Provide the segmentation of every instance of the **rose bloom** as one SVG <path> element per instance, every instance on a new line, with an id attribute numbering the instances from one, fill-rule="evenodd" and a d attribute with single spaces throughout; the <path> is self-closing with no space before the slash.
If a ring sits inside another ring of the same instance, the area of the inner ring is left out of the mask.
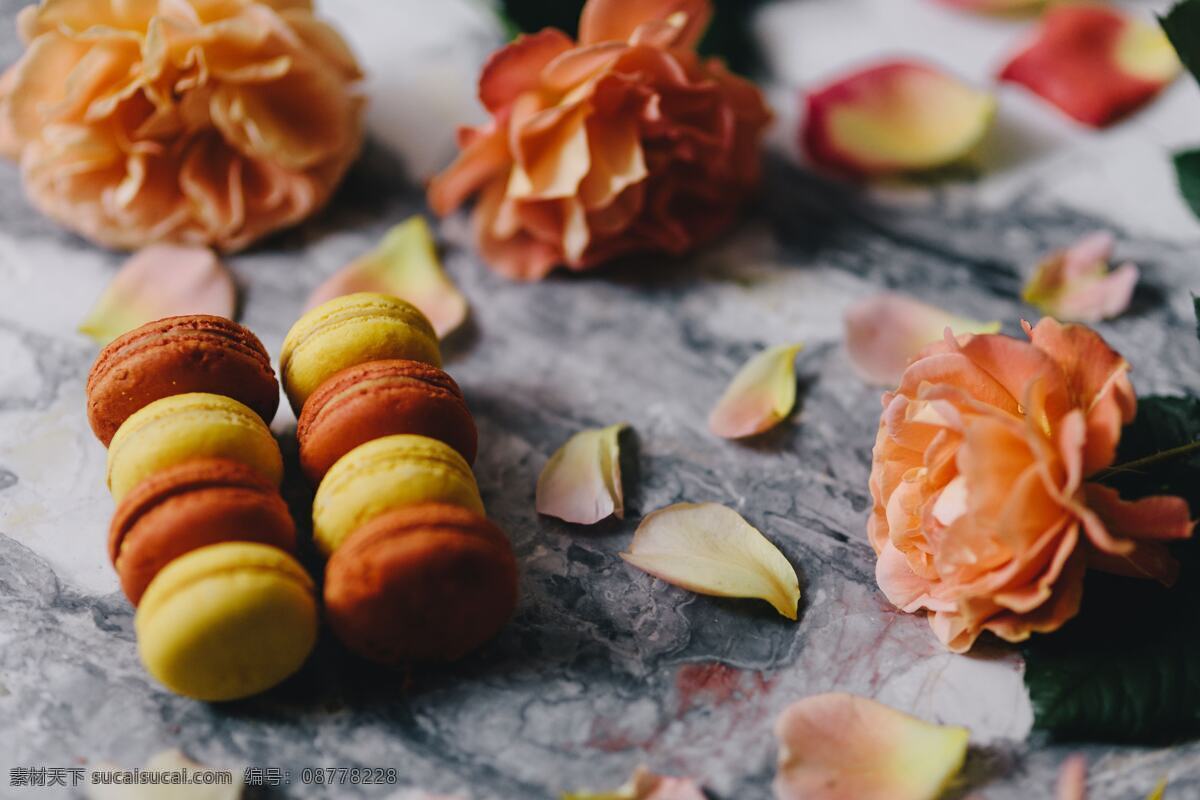
<path id="1" fill-rule="evenodd" d="M 27 194 L 39 209 L 62 224 L 106 246 L 130 250 L 160 240 L 238 250 L 263 235 L 306 219 L 326 201 L 358 151 L 361 139 L 362 100 L 351 90 L 361 73 L 351 52 L 335 30 L 314 18 L 308 0 L 45 0 L 20 12 L 17 26 L 28 49 L 0 80 L 0 151 L 19 160 Z"/>
<path id="2" fill-rule="evenodd" d="M 1090 329 L 1045 318 L 1034 329 L 1026 325 L 1029 342 L 1000 335 L 963 336 L 930 346 L 908 366 L 898 389 L 886 394 L 869 483 L 875 506 L 867 531 L 878 557 L 877 582 L 889 600 L 906 613 L 926 609 L 935 634 L 951 651 L 965 652 L 985 629 L 1013 643 L 1058 628 L 1079 611 L 1085 569 L 1090 566 L 1171 583 L 1178 572 L 1164 541 L 1190 536 L 1192 525 L 1186 503 L 1179 497 L 1154 497 L 1126 503 L 1113 490 L 1086 480 L 1113 462 L 1122 427 L 1133 419 L 1137 405 L 1126 362 Z"/>
<path id="3" fill-rule="evenodd" d="M 477 193 L 474 228 L 484 260 L 501 273 L 517 279 L 540 279 L 560 263 L 578 271 L 633 251 L 680 254 L 726 230 L 760 179 L 760 140 L 770 115 L 756 86 L 727 72 L 720 62 L 700 60 L 694 50 L 712 14 L 708 0 L 589 0 L 582 11 L 579 44 L 555 28 L 522 37 L 492 56 L 480 77 L 480 99 L 493 117 L 487 125 L 460 133 L 461 154 L 455 163 L 430 183 L 429 202 L 437 213 L 446 215 Z"/>

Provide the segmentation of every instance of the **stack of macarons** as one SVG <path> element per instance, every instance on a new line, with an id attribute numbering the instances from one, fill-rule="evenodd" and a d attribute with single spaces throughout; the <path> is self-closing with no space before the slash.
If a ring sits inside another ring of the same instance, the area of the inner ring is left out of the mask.
<path id="1" fill-rule="evenodd" d="M 88 415 L 93 431 L 108 448 L 108 484 L 117 506 L 109 533 L 109 552 L 125 594 L 137 608 L 135 623 L 140 655 L 148 671 L 174 692 L 202 700 L 230 700 L 255 694 L 279 683 L 302 666 L 317 639 L 318 607 L 313 580 L 293 556 L 296 542 L 295 526 L 278 489 L 284 471 L 279 447 L 267 426 L 278 407 L 279 389 L 266 349 L 250 331 L 225 318 L 195 314 L 154 321 L 116 339 L 101 352 L 88 378 Z"/>
<path id="2" fill-rule="evenodd" d="M 476 428 L 458 385 L 442 369 L 437 335 L 420 310 L 397 298 L 370 292 L 338 297 L 302 315 L 285 338 L 279 363 L 284 389 L 297 415 L 301 468 L 317 487 L 312 511 L 316 548 L 328 558 L 324 587 L 325 615 L 335 635 L 350 649 L 371 660 L 388 664 L 454 660 L 491 638 L 511 616 L 517 597 L 517 567 L 507 536 L 487 519 L 471 467 L 476 453 Z"/>

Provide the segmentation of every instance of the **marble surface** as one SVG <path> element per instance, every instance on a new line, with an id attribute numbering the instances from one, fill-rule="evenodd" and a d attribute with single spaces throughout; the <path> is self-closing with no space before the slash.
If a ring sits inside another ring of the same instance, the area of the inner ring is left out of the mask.
<path id="1" fill-rule="evenodd" d="M 798 89 L 878 52 L 917 53 L 981 82 L 1024 31 L 1022 21 L 967 18 L 921 0 L 796 0 L 767 7 L 758 26 L 770 56 L 777 124 L 765 191 L 744 225 L 707 253 L 677 263 L 645 258 L 602 273 L 521 286 L 489 274 L 474 256 L 462 217 L 440 224 L 448 270 L 473 303 L 471 323 L 448 342 L 447 369 L 461 382 L 480 426 L 479 481 L 490 513 L 512 536 L 522 569 L 520 608 L 513 623 L 486 649 L 453 668 L 406 676 L 362 666 L 325 638 L 303 672 L 274 692 L 247 702 L 212 707 L 175 697 L 150 681 L 138 664 L 129 609 L 103 551 L 111 502 L 103 487 L 104 454 L 84 419 L 84 382 L 97 348 L 73 330 L 122 259 L 63 232 L 25 205 L 14 168 L 0 167 L 0 764 L 0 797 L 49 797 L 54 791 L 8 788 L 10 766 L 87 766 L 102 760 L 134 767 L 170 745 L 211 766 L 288 767 L 293 780 L 276 797 L 387 797 L 395 787 L 325 789 L 298 784 L 301 767 L 395 766 L 404 784 L 486 798 L 548 798 L 567 788 L 618 786 L 637 764 L 696 777 L 723 800 L 766 798 L 774 771 L 773 719 L 788 701 L 834 689 L 866 694 L 930 719 L 970 726 L 974 744 L 958 796 L 1008 800 L 1047 797 L 1061 759 L 1082 748 L 1092 761 L 1092 798 L 1141 798 L 1164 776 L 1171 800 L 1200 797 L 1200 743 L 1157 749 L 1055 745 L 1034 734 L 1016 652 L 994 644 L 965 657 L 944 653 L 922 619 L 891 610 L 873 583 L 873 556 L 865 538 L 869 453 L 878 414 L 878 392 L 855 379 L 840 343 L 842 312 L 851 301 L 888 286 L 975 316 L 1003 320 L 1009 333 L 1032 311 L 1017 299 L 1023 275 L 1040 254 L 1100 226 L 1120 233 L 1119 255 L 1142 265 L 1144 278 L 1131 312 L 1101 330 L 1135 365 L 1141 392 L 1200 389 L 1200 360 L 1187 293 L 1199 289 L 1200 229 L 1177 198 L 1166 159 L 1172 148 L 1200 140 L 1200 90 L 1182 80 L 1147 111 L 1103 134 L 1081 131 L 1017 90 L 1001 90 L 1001 122 L 977 165 L 930 184 L 857 191 L 806 173 L 791 149 Z M 342 0 L 327 3 L 372 72 L 372 143 L 331 208 L 312 223 L 229 260 L 243 292 L 243 319 L 275 353 L 311 288 L 423 203 L 416 179 L 443 163 L 454 124 L 479 113 L 470 103 L 474 70 L 498 34 L 477 3 L 409 0 Z M 618 558 L 643 512 L 682 500 L 729 503 L 779 545 L 802 577 L 801 620 L 789 623 L 760 603 L 699 598 L 634 571 Z M 582 426 L 630 422 L 628 519 L 586 530 L 539 517 L 532 511 L 536 475 L 555 448 Z M 707 410 L 742 361 L 766 345 L 796 340 L 809 344 L 799 359 L 800 409 L 784 426 L 748 444 L 717 441 L 704 429 Z M 292 457 L 294 420 L 283 410 L 273 426 Z M 0 62 L 19 50 L 10 24 L 0 25 Z M 308 499 L 293 469 L 289 497 L 303 519 Z M 11 20 L 21 2 L 0 0 L 0 18 Z M 1141 14 L 1164 4 L 1134 3 Z"/>

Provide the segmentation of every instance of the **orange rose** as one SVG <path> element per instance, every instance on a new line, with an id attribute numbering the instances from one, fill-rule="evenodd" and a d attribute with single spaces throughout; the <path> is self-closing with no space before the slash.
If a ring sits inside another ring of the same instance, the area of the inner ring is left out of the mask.
<path id="1" fill-rule="evenodd" d="M 578 271 L 630 252 L 682 253 L 725 230 L 759 180 L 759 142 L 770 117 L 756 86 L 729 73 L 717 61 L 702 61 L 694 51 L 712 13 L 708 0 L 588 0 L 581 17 L 579 44 L 553 28 L 522 37 L 492 56 L 480 77 L 480 99 L 494 118 L 486 125 L 460 134 L 462 152 L 456 162 L 430 184 L 428 201 L 438 214 L 448 214 L 476 193 L 480 194 L 473 221 L 483 258 L 500 272 L 517 279 L 539 279 L 560 263 Z"/>
<path id="2" fill-rule="evenodd" d="M 33 203 L 48 216 L 104 245 L 131 250 L 159 240 L 237 250 L 272 231 L 298 223 L 326 202 L 360 146 L 362 101 L 351 89 L 361 75 L 353 55 L 336 31 L 314 18 L 308 0 L 45 0 L 22 11 L 17 23 L 28 50 L 0 81 L 0 151 L 19 159 L 26 190 Z"/>
<path id="3" fill-rule="evenodd" d="M 952 651 L 966 651 L 985 629 L 1013 643 L 1059 627 L 1078 611 L 1086 566 L 1173 582 L 1177 569 L 1163 542 L 1189 536 L 1192 528 L 1186 503 L 1178 497 L 1155 497 L 1132 502 L 1122 501 L 1114 490 L 1085 480 L 1112 463 L 1123 426 L 1132 420 L 1137 405 L 1125 361 L 1092 330 L 1046 318 L 1028 331 L 1029 343 L 1001 335 L 968 336 L 931 346 L 908 367 L 897 390 L 883 395 L 884 410 L 875 447 L 870 486 L 875 505 L 867 530 L 878 556 L 877 581 L 889 600 L 907 613 L 926 608 L 935 633 Z"/>

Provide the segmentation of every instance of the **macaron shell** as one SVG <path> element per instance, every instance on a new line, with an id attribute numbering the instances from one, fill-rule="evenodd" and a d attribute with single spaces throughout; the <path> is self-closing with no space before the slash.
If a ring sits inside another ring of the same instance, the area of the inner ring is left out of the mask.
<path id="1" fill-rule="evenodd" d="M 206 393 L 191 393 L 168 397 L 153 402 L 129 417 L 113 437 L 108 454 L 108 486 L 117 503 L 141 480 L 172 465 L 200 458 L 226 458 L 240 462 L 256 470 L 276 486 L 281 482 L 283 473 L 282 457 L 278 445 L 261 418 L 246 406 L 230 398 Z"/>
<path id="2" fill-rule="evenodd" d="M 199 700 L 222 701 L 247 697 L 275 686 L 301 667 L 315 644 L 319 622 L 312 580 L 295 560 L 276 548 L 250 543 L 222 543 L 194 550 L 169 564 L 150 584 L 135 617 L 140 656 L 148 672 L 173 692 Z"/>
<path id="3" fill-rule="evenodd" d="M 299 414 L 306 400 L 326 380 L 344 369 L 367 362 L 394 359 L 408 359 L 441 366 L 441 357 L 437 337 L 430 323 L 416 307 L 400 299 L 376 293 L 357 293 L 336 298 L 309 311 L 298 320 L 285 338 L 280 358 L 281 375 L 285 391 L 294 411 Z"/>
<path id="4" fill-rule="evenodd" d="M 487 520 L 464 509 L 441 505 L 421 505 L 383 514 L 351 536 L 328 562 L 324 589 L 326 617 L 334 633 L 350 649 L 368 659 L 387 664 L 421 661 L 451 661 L 461 657 L 494 636 L 511 616 L 517 602 L 517 568 L 510 544 L 504 534 Z"/>
<path id="5" fill-rule="evenodd" d="M 179 464 L 148 477 L 128 494 L 114 515 L 110 528 L 109 552 L 127 598 L 136 606 L 149 583 L 162 568 L 187 552 L 224 541 L 260 542 L 292 553 L 295 548 L 295 526 L 285 502 L 273 486 L 249 467 L 225 459 L 206 459 Z"/>
<path id="6" fill-rule="evenodd" d="M 435 367 L 411 361 L 393 360 L 363 364 L 343 371 L 328 380 L 306 402 L 297 427 L 301 465 L 311 481 L 316 485 L 338 459 L 356 447 L 371 440 L 395 434 L 419 434 L 442 441 L 454 448 L 469 464 L 473 462 L 477 451 L 477 432 L 473 419 L 457 386 L 449 376 Z"/>
<path id="7" fill-rule="evenodd" d="M 457 452 L 442 442 L 419 435 L 400 434 L 374 440 L 359 446 L 341 458 L 328 472 L 318 488 L 313 502 L 313 536 L 318 549 L 327 556 L 335 551 L 348 535 L 378 515 L 394 509 L 421 503 L 443 503 L 462 507 L 483 515 L 483 505 L 476 482 L 469 466 Z"/>
<path id="8" fill-rule="evenodd" d="M 99 440 L 107 446 L 118 428 L 130 415 L 157 399 L 182 393 L 205 392 L 229 396 L 247 405 L 268 424 L 273 418 L 279 405 L 279 387 L 266 350 L 254 334 L 231 320 L 210 315 L 192 315 L 167 318 L 148 323 L 116 339 L 101 351 L 90 372 L 87 386 L 89 423 Z"/>

